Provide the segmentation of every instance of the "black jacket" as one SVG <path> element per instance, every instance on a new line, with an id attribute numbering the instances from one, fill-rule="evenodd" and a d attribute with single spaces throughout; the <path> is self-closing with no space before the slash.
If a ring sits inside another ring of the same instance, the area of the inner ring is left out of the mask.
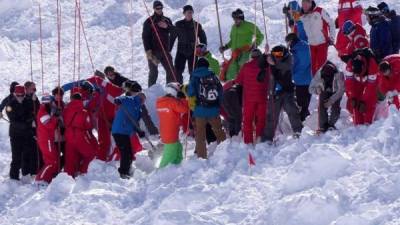
<path id="1" fill-rule="evenodd" d="M 203 29 L 201 25 L 197 22 L 192 20 L 187 22 L 184 18 L 183 20 L 177 21 L 173 30 L 171 37 L 170 48 L 168 49 L 172 50 L 173 47 L 176 39 L 178 39 L 178 43 L 177 50 L 178 53 L 181 53 L 187 56 L 191 56 L 194 54 L 194 50 L 196 42 L 196 38 L 195 35 L 197 27 L 198 27 L 198 34 L 197 36 L 200 42 L 207 45 L 207 39 L 206 34 Z"/>
<path id="2" fill-rule="evenodd" d="M 155 52 L 162 52 L 162 49 L 156 33 L 154 29 L 151 21 L 153 21 L 158 34 L 161 40 L 161 42 L 163 46 L 166 51 L 169 51 L 170 43 L 170 36 L 173 29 L 173 25 L 171 20 L 167 17 L 163 16 L 159 16 L 154 14 L 144 22 L 143 27 L 142 38 L 145 50 L 146 51 L 151 50 Z M 167 23 L 168 24 L 168 28 L 164 29 L 157 26 L 157 23 L 163 21 Z"/>
<path id="3" fill-rule="evenodd" d="M 271 66 L 271 71 L 274 79 L 275 85 L 275 90 L 276 94 L 287 93 L 294 93 L 295 87 L 292 77 L 292 56 L 288 53 L 287 52 L 282 60 L 277 61 L 276 59 L 275 61 L 275 65 Z"/>
<path id="4" fill-rule="evenodd" d="M 32 110 L 32 105 L 29 101 L 28 99 L 24 99 L 22 103 L 19 103 L 14 97 L 6 106 L 6 112 L 8 117 L 10 121 L 9 134 L 11 136 L 32 136 L 33 134 L 32 124 L 34 120 L 34 116 L 31 110 Z"/>
<path id="5" fill-rule="evenodd" d="M 3 99 L 0 105 L 0 112 L 2 112 L 7 105 L 14 97 L 14 96 L 13 94 L 9 94 L 6 98 Z"/>
<path id="6" fill-rule="evenodd" d="M 112 80 L 109 79 L 110 82 L 115 85 L 119 87 L 122 87 L 123 83 L 129 79 L 123 76 L 119 73 L 115 73 L 115 78 Z"/>

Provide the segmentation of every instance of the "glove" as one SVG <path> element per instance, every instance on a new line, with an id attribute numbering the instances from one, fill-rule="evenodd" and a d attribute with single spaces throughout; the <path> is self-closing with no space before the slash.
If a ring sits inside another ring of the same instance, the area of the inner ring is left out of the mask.
<path id="1" fill-rule="evenodd" d="M 145 132 L 141 130 L 137 131 L 137 133 L 140 138 L 144 138 L 145 136 Z"/>
<path id="2" fill-rule="evenodd" d="M 188 85 L 186 84 L 187 85 L 182 85 L 181 90 L 183 93 L 183 94 L 187 95 L 188 91 Z"/>
<path id="3" fill-rule="evenodd" d="M 181 99 L 185 99 L 186 97 L 186 96 L 183 91 L 179 91 L 177 94 L 177 98 Z"/>
<path id="4" fill-rule="evenodd" d="M 289 7 L 285 5 L 282 9 L 282 13 L 286 15 L 290 14 L 289 13 Z"/>
<path id="5" fill-rule="evenodd" d="M 122 103 L 122 102 L 120 98 L 116 98 L 115 100 L 114 98 L 114 103 L 117 105 L 121 105 Z"/>
<path id="6" fill-rule="evenodd" d="M 157 58 L 153 55 L 152 50 L 148 50 L 147 52 L 146 50 L 146 55 L 147 59 L 153 63 L 153 64 L 157 66 L 160 62 Z"/>
<path id="7" fill-rule="evenodd" d="M 196 106 L 196 98 L 194 95 L 193 97 L 189 97 L 189 102 L 188 100 L 189 104 L 189 108 L 193 111 Z"/>
<path id="8" fill-rule="evenodd" d="M 229 48 L 225 45 L 226 46 L 220 46 L 219 49 L 220 53 L 222 53 L 228 49 Z"/>
<path id="9" fill-rule="evenodd" d="M 361 101 L 360 100 L 358 107 L 359 112 L 364 113 L 366 112 L 366 106 L 365 102 Z"/>

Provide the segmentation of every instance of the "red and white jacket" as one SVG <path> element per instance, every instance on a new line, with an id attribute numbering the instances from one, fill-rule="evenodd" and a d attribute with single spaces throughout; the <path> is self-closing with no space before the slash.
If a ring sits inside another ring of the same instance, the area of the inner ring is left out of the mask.
<path id="1" fill-rule="evenodd" d="M 348 35 L 349 41 L 349 42 L 346 48 L 346 53 L 349 55 L 351 55 L 355 50 L 364 48 L 368 48 L 370 45 L 368 38 L 367 32 L 365 30 L 359 23 L 355 24 L 355 31 L 349 37 Z"/>
<path id="2" fill-rule="evenodd" d="M 339 0 L 338 9 L 338 24 L 340 29 L 346 21 L 349 20 L 356 24 L 357 23 L 362 24 L 362 17 L 363 9 L 361 4 L 359 0 Z"/>
<path id="3" fill-rule="evenodd" d="M 49 142 L 50 144 L 54 143 L 55 139 L 55 135 L 58 123 L 57 119 L 55 116 L 51 116 L 47 111 L 45 105 L 42 104 L 39 109 L 37 116 L 37 141 L 40 142 Z"/>
<path id="4" fill-rule="evenodd" d="M 397 96 L 400 91 L 400 54 L 394 54 L 396 55 L 391 55 L 384 58 L 383 61 L 388 61 L 391 66 L 391 75 L 389 76 L 384 76 L 383 74 L 379 73 L 378 78 L 378 84 L 379 90 L 382 94 L 387 95 L 389 96 L 387 97 L 393 97 Z"/>

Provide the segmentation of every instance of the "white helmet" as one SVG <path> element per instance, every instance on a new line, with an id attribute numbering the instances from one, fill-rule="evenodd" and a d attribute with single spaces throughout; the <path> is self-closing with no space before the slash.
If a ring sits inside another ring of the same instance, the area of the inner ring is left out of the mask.
<path id="1" fill-rule="evenodd" d="M 167 84 L 165 90 L 166 94 L 171 95 L 174 97 L 177 97 L 177 95 L 181 88 L 181 84 L 180 84 L 177 82 L 172 82 Z"/>

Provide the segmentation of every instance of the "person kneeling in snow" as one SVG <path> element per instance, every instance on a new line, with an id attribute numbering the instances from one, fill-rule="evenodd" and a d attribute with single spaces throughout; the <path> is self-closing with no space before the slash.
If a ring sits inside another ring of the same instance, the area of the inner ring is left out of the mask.
<path id="1" fill-rule="evenodd" d="M 164 147 L 162 159 L 159 168 L 163 168 L 169 164 L 178 164 L 183 160 L 182 151 L 182 145 L 179 141 L 179 132 L 180 126 L 185 126 L 187 125 L 182 123 L 182 116 L 189 111 L 188 103 L 185 99 L 185 96 L 182 92 L 179 83 L 168 83 L 165 89 L 166 95 L 157 99 L 156 106 L 159 118 L 160 118 L 160 131 L 161 139 L 164 144 Z"/>
<path id="2" fill-rule="evenodd" d="M 140 129 L 138 122 L 140 119 L 141 107 L 143 103 L 143 99 L 138 95 L 134 95 L 133 85 L 126 83 L 124 88 L 126 96 L 122 96 L 118 97 L 114 100 L 118 108 L 116 114 L 115 118 L 112 125 L 112 136 L 113 136 L 117 146 L 119 148 L 121 156 L 120 161 L 120 166 L 118 170 L 122 179 L 129 179 L 133 175 L 131 171 L 131 166 L 133 157 L 132 152 L 132 148 L 130 138 L 133 134 L 137 133 L 141 133 L 140 136 L 144 133 Z"/>
<path id="3" fill-rule="evenodd" d="M 378 76 L 378 87 L 379 93 L 384 96 L 382 97 L 387 99 L 389 104 L 395 104 L 398 110 L 400 108 L 400 104 L 398 96 L 400 89 L 400 54 L 392 55 L 386 57 L 379 65 L 379 70 L 380 72 Z"/>
<path id="4" fill-rule="evenodd" d="M 318 108 L 319 115 L 319 119 L 318 123 L 320 132 L 325 132 L 331 129 L 336 129 L 335 125 L 340 116 L 341 109 L 340 107 L 340 103 L 345 90 L 344 85 L 344 74 L 338 70 L 338 69 L 332 62 L 328 61 L 317 73 L 313 79 L 310 85 L 309 90 L 310 93 L 319 96 L 319 110 Z M 330 107 L 331 111 L 330 117 L 328 114 L 328 111 Z"/>

